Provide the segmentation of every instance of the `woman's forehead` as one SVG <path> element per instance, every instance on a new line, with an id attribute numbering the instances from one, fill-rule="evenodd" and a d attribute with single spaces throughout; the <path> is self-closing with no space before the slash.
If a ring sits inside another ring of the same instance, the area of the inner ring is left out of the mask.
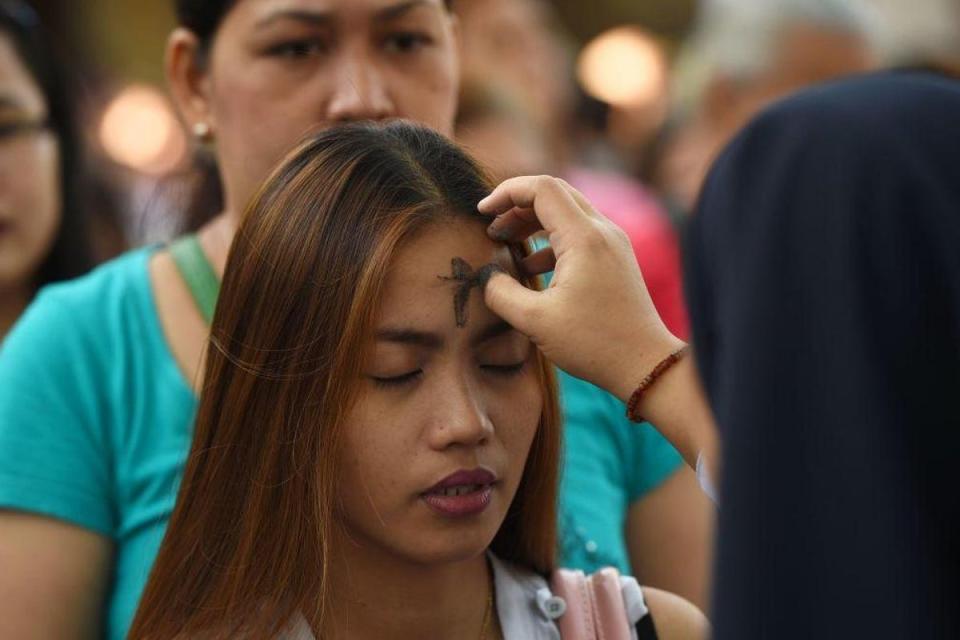
<path id="1" fill-rule="evenodd" d="M 487 237 L 483 226 L 472 220 L 452 220 L 430 225 L 418 233 L 416 237 L 400 248 L 393 260 L 391 267 L 391 275 L 396 274 L 398 278 L 406 280 L 438 280 L 442 277 L 453 275 L 456 263 L 476 270 L 494 262 L 505 270 L 513 273 L 512 257 L 508 247 Z"/>
<path id="2" fill-rule="evenodd" d="M 274 16 L 292 15 L 313 16 L 333 19 L 347 17 L 365 18 L 371 20 L 388 19 L 399 13 L 405 13 L 423 6 L 427 8 L 434 7 L 443 8 L 443 0 L 242 0 L 234 7 L 259 23 Z"/>
<path id="3" fill-rule="evenodd" d="M 453 316 L 458 294 L 468 305 L 474 297 L 480 299 L 483 279 L 496 269 L 516 274 L 509 248 L 486 237 L 482 227 L 473 221 L 457 221 L 432 225 L 400 249 L 394 257 L 385 284 L 381 310 L 382 316 L 411 315 L 439 308 Z M 426 305 L 422 309 L 415 305 Z"/>

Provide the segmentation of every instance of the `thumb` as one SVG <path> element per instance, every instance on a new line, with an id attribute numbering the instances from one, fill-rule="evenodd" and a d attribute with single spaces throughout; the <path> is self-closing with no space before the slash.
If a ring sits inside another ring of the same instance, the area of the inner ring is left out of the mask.
<path id="1" fill-rule="evenodd" d="M 497 272 L 490 277 L 483 291 L 486 304 L 491 311 L 501 317 L 514 328 L 528 336 L 535 332 L 531 322 L 532 312 L 540 306 L 539 296 L 541 292 L 533 291 L 527 288 L 507 273 Z"/>

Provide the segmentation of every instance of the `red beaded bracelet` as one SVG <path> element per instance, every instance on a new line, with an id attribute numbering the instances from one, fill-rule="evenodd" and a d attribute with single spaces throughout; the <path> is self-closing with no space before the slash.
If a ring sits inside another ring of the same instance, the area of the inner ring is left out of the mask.
<path id="1" fill-rule="evenodd" d="M 686 345 L 672 353 L 655 366 L 653 370 L 641 381 L 636 389 L 632 394 L 628 401 L 626 414 L 629 420 L 639 423 L 644 421 L 643 417 L 638 414 L 637 407 L 645 391 L 664 373 L 678 361 L 682 358 L 684 354 L 688 351 L 690 345 Z"/>

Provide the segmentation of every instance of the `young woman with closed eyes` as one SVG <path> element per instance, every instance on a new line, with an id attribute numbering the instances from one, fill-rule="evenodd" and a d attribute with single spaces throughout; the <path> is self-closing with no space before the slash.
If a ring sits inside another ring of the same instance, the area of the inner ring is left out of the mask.
<path id="1" fill-rule="evenodd" d="M 551 595 L 547 579 L 557 564 L 556 506 L 561 444 L 560 414 L 553 369 L 529 339 L 491 312 L 482 300 L 486 280 L 499 271 L 535 284 L 522 276 L 523 247 L 489 240 L 476 204 L 492 187 L 469 158 L 436 132 L 398 122 L 389 126 L 351 125 L 309 139 L 272 175 L 249 208 L 228 259 L 227 274 L 214 319 L 195 434 L 178 502 L 131 631 L 131 638 L 474 638 L 559 639 L 556 617 L 543 604 Z M 634 603 L 618 622 L 643 638 L 705 638 L 705 621 L 694 606 L 661 591 L 642 592 L 632 580 L 622 582 L 623 601 Z"/>

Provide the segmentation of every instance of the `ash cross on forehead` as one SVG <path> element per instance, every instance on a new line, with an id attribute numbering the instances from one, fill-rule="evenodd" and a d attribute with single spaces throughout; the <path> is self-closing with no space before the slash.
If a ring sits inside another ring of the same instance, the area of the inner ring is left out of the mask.
<path id="1" fill-rule="evenodd" d="M 458 283 L 457 287 L 454 293 L 454 310 L 458 328 L 465 328 L 468 318 L 468 311 L 467 307 L 472 289 L 476 287 L 482 292 L 490 278 L 495 272 L 504 272 L 503 268 L 495 263 L 490 263 L 474 271 L 470 264 L 458 256 L 451 260 L 452 276 L 437 276 L 441 279 Z"/>

